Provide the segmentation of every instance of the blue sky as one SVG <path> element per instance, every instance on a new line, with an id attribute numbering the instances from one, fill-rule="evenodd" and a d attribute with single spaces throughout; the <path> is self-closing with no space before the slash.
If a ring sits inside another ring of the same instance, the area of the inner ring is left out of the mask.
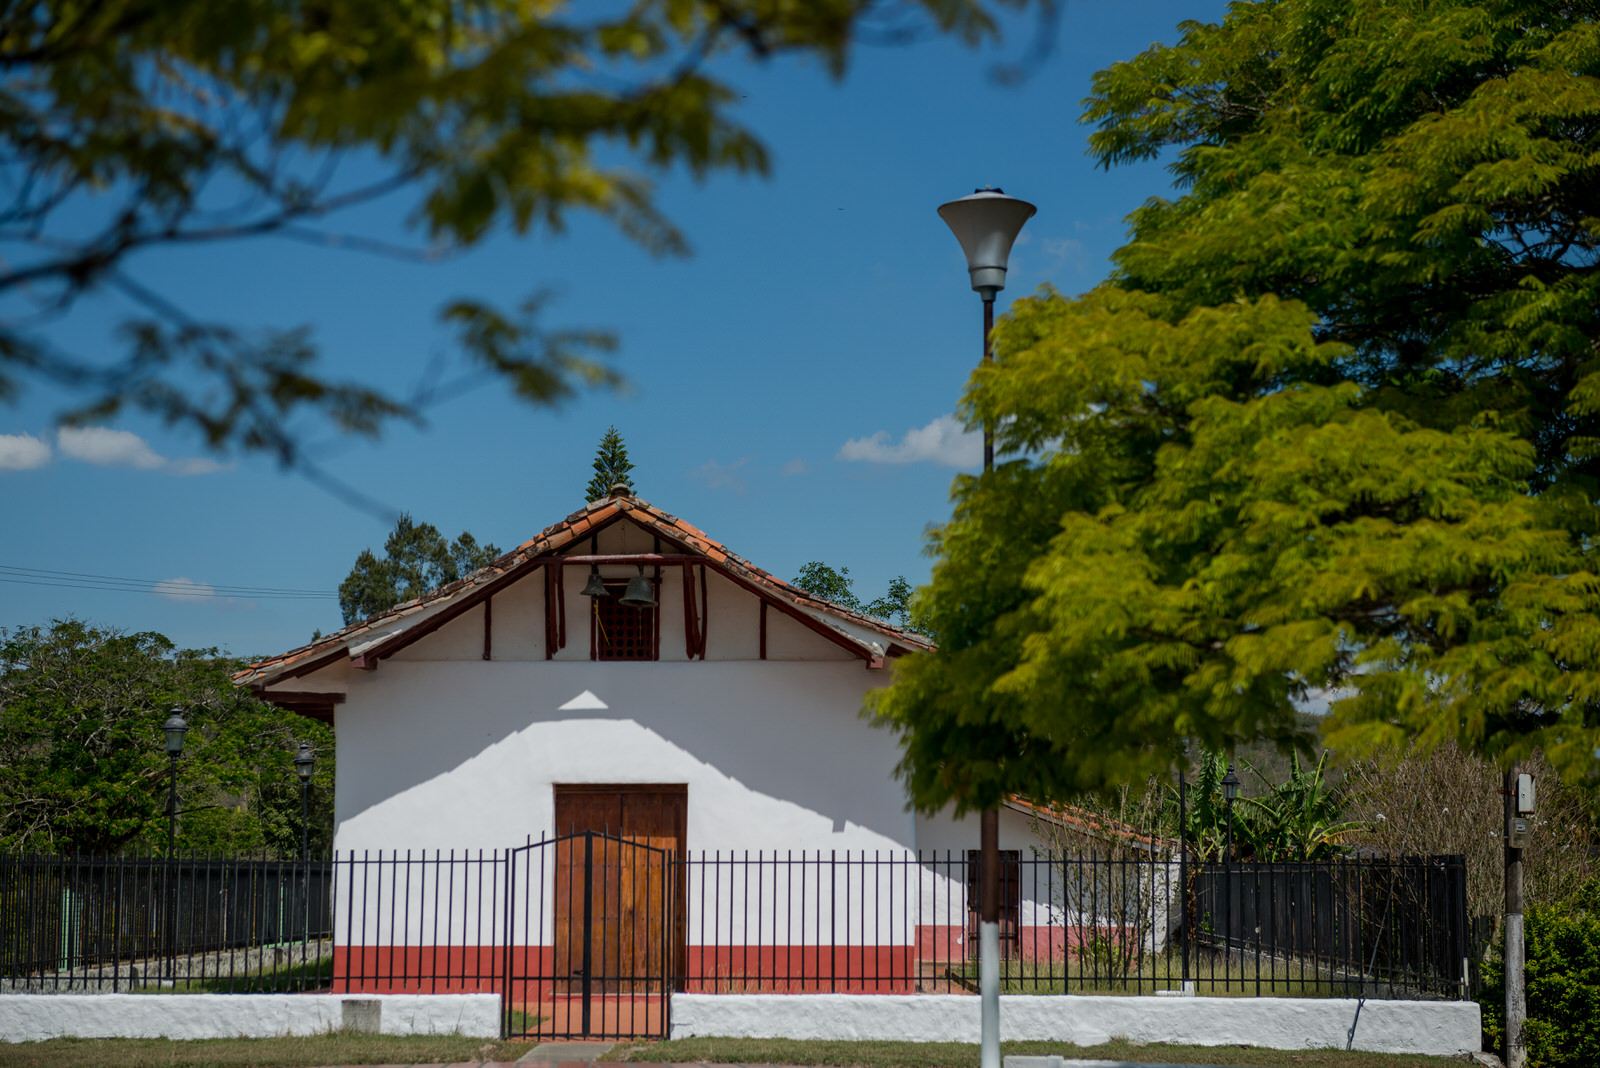
<path id="1" fill-rule="evenodd" d="M 999 46 L 975 52 L 946 41 L 861 49 L 842 83 L 795 59 L 729 69 L 746 98 L 738 114 L 772 150 L 770 178 L 660 176 L 659 204 L 690 238 L 692 257 L 655 260 L 600 220 L 575 215 L 565 234 L 500 235 L 446 264 L 419 264 L 271 239 L 139 256 L 133 273 L 202 316 L 251 326 L 311 326 L 330 376 L 364 378 L 404 394 L 451 347 L 435 313 L 463 295 L 509 306 L 536 289 L 554 292 L 547 325 L 615 330 L 624 391 L 587 393 L 553 411 L 519 404 L 492 384 L 429 411 L 426 428 L 392 427 L 379 441 L 329 441 L 315 452 L 326 468 L 384 506 L 509 549 L 580 506 L 597 440 L 614 422 L 628 445 L 639 494 L 787 579 L 813 558 L 849 568 L 859 594 L 876 597 L 897 573 L 925 582 L 924 529 L 948 518 L 951 478 L 978 465 L 978 450 L 948 419 L 980 350 L 980 301 L 968 286 L 960 248 L 934 212 L 938 204 L 991 184 L 1039 205 L 1014 253 L 1001 306 L 1048 283 L 1070 294 L 1095 285 L 1125 233 L 1124 217 L 1146 198 L 1171 192 L 1159 164 L 1095 170 L 1077 114 L 1093 72 L 1175 34 L 1180 20 L 1220 18 L 1218 0 L 1082 0 L 1064 5 L 1054 52 L 1022 85 L 1000 86 L 989 76 L 994 64 L 1026 53 L 1032 24 L 1017 21 Z M 379 548 L 391 525 L 259 457 L 209 457 L 197 440 L 133 416 L 87 432 L 58 432 L 53 421 L 68 399 L 34 383 L 0 414 L 0 565 L 131 578 L 130 593 L 0 582 L 0 627 L 70 616 L 130 630 L 159 630 L 185 646 L 220 646 L 238 655 L 278 653 L 340 624 L 336 601 L 226 593 L 226 587 L 333 591 L 363 547 Z M 56 336 L 82 353 L 106 345 L 129 306 L 104 296 L 83 303 Z M 336 222 L 339 228 L 401 239 L 409 203 L 398 197 Z"/>

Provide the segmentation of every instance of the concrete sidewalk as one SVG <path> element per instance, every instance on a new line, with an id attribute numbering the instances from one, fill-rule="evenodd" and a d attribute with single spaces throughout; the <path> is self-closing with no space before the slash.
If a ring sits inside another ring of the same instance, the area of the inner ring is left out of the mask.
<path id="1" fill-rule="evenodd" d="M 599 1059 L 612 1045 L 600 1043 L 570 1043 L 536 1047 L 517 1061 L 461 1062 L 454 1064 L 426 1064 L 370 1066 L 366 1068 L 513 1068 L 520 1064 L 538 1064 L 552 1068 L 594 1068 L 597 1063 L 610 1064 Z M 1004 1068 L 1213 1068 L 1217 1067 L 1167 1062 L 1139 1062 L 1118 1060 L 1012 1056 L 1004 1058 Z M 636 1068 L 803 1068 L 807 1067 L 750 1063 L 664 1062 L 639 1062 L 628 1062 Z"/>
<path id="2" fill-rule="evenodd" d="M 1006 1057 L 1005 1068 L 1047 1068 L 1088 1068 L 1214 1068 L 1218 1067 L 1165 1062 L 1140 1062 L 1092 1059 L 1068 1059 L 1052 1057 Z M 598 1060 L 592 1057 L 557 1061 L 550 1056 L 535 1058 L 526 1055 L 515 1062 L 499 1061 L 369 1066 L 363 1068 L 513 1068 L 520 1064 L 536 1063 L 554 1068 L 593 1068 Z M 638 1068 L 807 1068 L 807 1066 L 793 1066 L 744 1063 L 739 1064 L 695 1062 L 626 1062 Z"/>

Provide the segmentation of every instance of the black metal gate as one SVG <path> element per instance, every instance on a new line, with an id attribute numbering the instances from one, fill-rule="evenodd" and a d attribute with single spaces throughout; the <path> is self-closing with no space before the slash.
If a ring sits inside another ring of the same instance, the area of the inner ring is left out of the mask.
<path id="1" fill-rule="evenodd" d="M 508 871 L 505 929 L 504 1033 L 508 1036 L 547 1039 L 667 1037 L 670 1027 L 670 997 L 681 937 L 673 874 L 676 857 L 669 840 L 589 831 L 543 840 L 511 851 Z"/>

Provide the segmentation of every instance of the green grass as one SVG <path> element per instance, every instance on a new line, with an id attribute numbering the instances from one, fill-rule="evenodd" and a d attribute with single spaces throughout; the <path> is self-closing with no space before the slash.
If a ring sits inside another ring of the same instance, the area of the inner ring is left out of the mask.
<path id="1" fill-rule="evenodd" d="M 156 1039 L 56 1039 L 38 1042 L 0 1043 L 0 1068 L 314 1068 L 331 1065 L 396 1064 L 445 1064 L 491 1060 L 513 1061 L 528 1050 L 528 1044 L 452 1036 L 391 1036 L 335 1033 L 321 1036 L 251 1039 L 178 1040 Z"/>
<path id="2" fill-rule="evenodd" d="M 844 1042 L 708 1038 L 632 1044 L 610 1054 L 632 1061 L 681 1063 L 692 1062 L 826 1066 L 830 1068 L 978 1068 L 980 1057 L 977 1044 L 893 1042 Z M 1056 1055 L 1061 1057 L 1266 1068 L 1461 1068 L 1462 1062 L 1453 1058 L 1334 1050 L 1279 1050 L 1240 1046 L 1211 1047 L 1114 1041 L 1089 1048 L 1054 1042 L 1019 1042 L 1002 1044 L 1002 1055 Z"/>

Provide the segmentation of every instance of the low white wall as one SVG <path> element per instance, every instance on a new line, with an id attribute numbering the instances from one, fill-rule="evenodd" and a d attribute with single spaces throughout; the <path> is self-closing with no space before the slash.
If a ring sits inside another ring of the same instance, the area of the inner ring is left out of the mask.
<path id="1" fill-rule="evenodd" d="M 1140 1041 L 1212 1045 L 1237 1044 L 1286 1049 L 1344 1047 L 1357 1004 L 1354 999 L 1220 998 L 1014 995 L 1002 998 L 1001 1037 L 1007 1041 L 1058 1041 L 1093 1046 L 1117 1037 Z M 704 1036 L 808 1039 L 976 1042 L 979 1034 L 979 998 L 967 996 L 923 995 L 679 995 L 672 1001 L 672 1038 Z M 1480 1049 L 1481 1014 L 1475 1002 L 1370 1001 L 1363 1005 L 1353 1048 L 1370 1051 L 1449 1055 Z"/>
<path id="2" fill-rule="evenodd" d="M 403 1035 L 448 1034 L 490 1038 L 499 1036 L 501 1000 L 496 994 L 420 995 L 262 994 L 258 995 L 108 994 L 100 995 L 0 995 L 0 1039 L 10 1042 L 35 1041 L 59 1037 L 204 1039 L 209 1038 L 303 1036 L 341 1030 L 349 1019 L 356 1029 Z M 378 1003 L 374 1021 L 371 1003 Z"/>

